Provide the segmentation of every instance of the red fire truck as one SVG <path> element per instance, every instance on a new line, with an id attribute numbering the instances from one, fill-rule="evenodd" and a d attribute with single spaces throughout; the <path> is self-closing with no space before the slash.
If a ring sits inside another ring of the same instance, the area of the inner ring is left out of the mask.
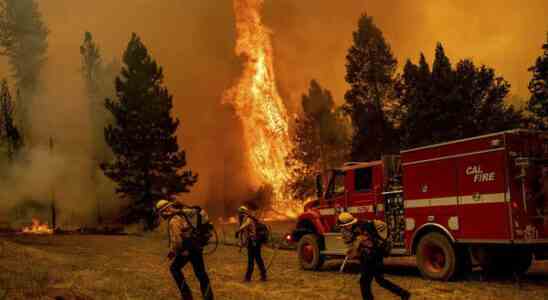
<path id="1" fill-rule="evenodd" d="M 290 238 L 297 243 L 298 255 L 302 269 L 319 269 L 326 259 L 345 257 L 346 249 L 336 225 L 337 215 L 344 210 L 362 219 L 383 219 L 388 224 L 393 245 L 392 256 L 416 256 L 417 265 L 423 276 L 431 279 L 448 280 L 478 264 L 487 270 L 511 272 L 526 272 L 534 256 L 538 259 L 546 259 L 548 252 L 548 132 L 521 130 L 512 130 L 401 151 L 399 155 L 384 156 L 381 161 L 365 162 L 351 162 L 325 176 L 320 175 L 317 179 L 318 198 L 306 203 L 304 212 L 298 218 L 296 226 Z"/>

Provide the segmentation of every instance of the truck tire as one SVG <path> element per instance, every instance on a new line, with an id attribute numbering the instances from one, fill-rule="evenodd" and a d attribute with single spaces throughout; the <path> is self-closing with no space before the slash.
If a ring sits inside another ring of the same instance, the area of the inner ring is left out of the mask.
<path id="1" fill-rule="evenodd" d="M 456 271 L 458 266 L 457 261 L 457 257 L 455 249 L 450 241 L 443 234 L 436 232 L 432 232 L 423 236 L 419 242 L 416 254 L 417 265 L 420 271 L 423 276 L 430 279 L 446 281 L 452 278 Z"/>
<path id="2" fill-rule="evenodd" d="M 320 252 L 318 237 L 314 234 L 306 234 L 300 239 L 297 247 L 297 251 L 300 265 L 302 269 L 307 270 L 318 270 L 323 265 L 324 259 Z"/>

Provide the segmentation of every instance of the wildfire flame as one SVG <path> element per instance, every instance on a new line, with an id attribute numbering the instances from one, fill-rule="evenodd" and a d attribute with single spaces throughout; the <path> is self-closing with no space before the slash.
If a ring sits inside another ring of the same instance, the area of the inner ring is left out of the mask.
<path id="1" fill-rule="evenodd" d="M 235 109 L 237 115 L 242 122 L 251 175 L 254 180 L 254 184 L 258 187 L 266 183 L 272 186 L 274 196 L 272 209 L 289 216 L 294 217 L 298 211 L 294 203 L 285 197 L 283 190 L 284 185 L 290 178 L 290 172 L 285 164 L 285 160 L 292 146 L 289 136 L 288 121 L 288 114 L 277 89 L 273 66 L 273 53 L 269 30 L 263 25 L 260 14 L 263 4 L 263 0 L 234 0 L 233 5 L 235 14 L 237 39 L 235 53 L 244 59 L 243 72 L 237 84 L 225 93 L 223 102 L 231 104 Z"/>
<path id="2" fill-rule="evenodd" d="M 24 227 L 22 229 L 22 233 L 29 234 L 53 234 L 53 229 L 50 229 L 48 225 L 46 224 L 42 224 L 39 219 L 33 218 L 32 219 L 32 223 L 30 226 Z"/>

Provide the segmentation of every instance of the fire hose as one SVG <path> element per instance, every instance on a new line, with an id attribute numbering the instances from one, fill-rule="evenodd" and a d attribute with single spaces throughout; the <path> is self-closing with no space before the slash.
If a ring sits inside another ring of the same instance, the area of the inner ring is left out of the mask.
<path id="1" fill-rule="evenodd" d="M 348 281 L 353 279 L 352 276 L 353 275 L 349 275 L 351 276 L 349 280 L 348 278 L 343 279 L 343 282 L 342 286 L 338 289 L 337 293 L 341 293 L 347 287 Z M 339 270 L 339 273 L 343 273 L 345 267 L 350 257 L 349 255 L 346 255 L 344 260 Z M 355 275 L 354 276 L 358 277 L 361 275 Z"/>

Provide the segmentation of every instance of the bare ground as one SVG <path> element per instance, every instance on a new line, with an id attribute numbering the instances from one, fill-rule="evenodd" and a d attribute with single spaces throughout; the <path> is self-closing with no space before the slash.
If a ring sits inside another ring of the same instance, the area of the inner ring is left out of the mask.
<path id="1" fill-rule="evenodd" d="M 158 235 L 140 236 L 93 236 L 71 235 L 43 236 L 15 236 L 0 237 L 0 299 L 60 299 L 177 299 L 178 294 L 169 274 L 168 263 L 165 258 L 167 242 Z M 242 283 L 246 260 L 244 253 L 240 253 L 237 247 L 222 246 L 213 254 L 205 258 L 216 299 L 270 299 L 274 300 L 283 299 L 360 299 L 357 270 L 356 265 L 350 264 L 346 274 L 337 273 L 341 261 L 331 261 L 319 273 L 299 270 L 295 252 L 290 251 L 266 249 L 264 255 L 267 263 L 273 262 L 269 272 L 269 281 L 265 283 L 256 280 L 251 283 Z M 412 299 L 515 299 L 548 299 L 548 263 L 538 261 L 518 285 L 511 279 L 486 279 L 478 272 L 473 273 L 467 280 L 454 282 L 435 282 L 422 279 L 410 259 L 389 259 L 388 264 L 388 278 L 412 292 Z M 189 265 L 184 270 L 194 292 L 198 292 L 198 285 Z M 375 284 L 374 291 L 378 299 L 397 299 Z M 196 300 L 201 298 L 196 294 Z"/>

